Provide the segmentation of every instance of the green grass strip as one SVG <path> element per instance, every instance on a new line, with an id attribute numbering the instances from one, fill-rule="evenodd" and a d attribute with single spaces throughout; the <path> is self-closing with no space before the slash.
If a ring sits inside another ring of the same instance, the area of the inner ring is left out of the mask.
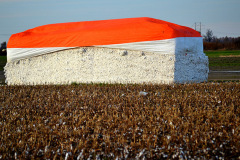
<path id="1" fill-rule="evenodd" d="M 239 56 L 240 54 L 240 50 L 226 50 L 222 51 L 216 50 L 218 51 L 204 51 L 208 57 L 214 57 L 229 56 Z"/>

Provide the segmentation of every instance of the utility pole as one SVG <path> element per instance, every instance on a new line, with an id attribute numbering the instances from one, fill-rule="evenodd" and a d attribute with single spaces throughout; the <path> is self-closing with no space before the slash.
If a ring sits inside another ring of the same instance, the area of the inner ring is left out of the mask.
<path id="1" fill-rule="evenodd" d="M 200 35 L 201 33 L 201 21 L 200 23 Z"/>
<path id="2" fill-rule="evenodd" d="M 201 30 L 202 26 L 201 22 L 195 22 L 195 30 L 199 32 L 200 32 L 201 35 Z M 199 25 L 199 31 L 197 28 Z"/>

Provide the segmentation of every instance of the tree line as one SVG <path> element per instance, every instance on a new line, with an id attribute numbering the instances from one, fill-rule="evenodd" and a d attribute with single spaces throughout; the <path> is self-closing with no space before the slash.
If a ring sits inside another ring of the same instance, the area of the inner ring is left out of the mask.
<path id="1" fill-rule="evenodd" d="M 7 43 L 6 42 L 2 42 L 0 46 L 0 56 L 6 56 L 7 52 L 6 47 L 7 47 Z"/>
<path id="2" fill-rule="evenodd" d="M 218 38 L 215 36 L 213 34 L 212 30 L 208 29 L 205 35 L 203 35 L 203 42 L 204 50 L 239 50 L 240 48 L 240 37 L 222 37 Z"/>

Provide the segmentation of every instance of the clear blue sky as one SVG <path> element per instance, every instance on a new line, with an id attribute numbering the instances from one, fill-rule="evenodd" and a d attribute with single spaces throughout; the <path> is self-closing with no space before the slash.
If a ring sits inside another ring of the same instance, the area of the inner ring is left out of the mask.
<path id="1" fill-rule="evenodd" d="M 218 37 L 228 36 L 235 37 L 240 36 L 240 0 L 0 0 L 0 42 L 8 41 L 10 35 L 19 32 L 42 25 L 56 23 L 82 21 L 100 20 L 109 19 L 125 18 L 134 17 L 150 17 L 155 18 L 190 27 L 195 28 L 195 22 L 197 22 L 197 30 L 200 30 L 199 22 L 201 22 L 202 28 L 202 34 L 206 34 L 206 29 L 211 29 L 214 35 Z"/>

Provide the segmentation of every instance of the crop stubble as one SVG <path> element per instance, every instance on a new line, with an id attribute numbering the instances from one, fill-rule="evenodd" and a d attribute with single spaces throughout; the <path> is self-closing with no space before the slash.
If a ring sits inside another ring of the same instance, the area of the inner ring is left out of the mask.
<path id="1" fill-rule="evenodd" d="M 0 158 L 45 159 L 72 159 L 103 158 L 107 159 L 140 158 L 154 159 L 163 158 L 218 158 L 239 158 L 240 150 L 240 102 L 239 98 L 240 92 L 240 87 L 239 83 L 203 83 L 199 84 L 149 85 L 91 84 L 87 85 L 86 84 L 63 86 L 0 86 L 0 100 L 1 104 L 0 111 Z M 144 91 L 144 95 L 139 93 Z"/>

